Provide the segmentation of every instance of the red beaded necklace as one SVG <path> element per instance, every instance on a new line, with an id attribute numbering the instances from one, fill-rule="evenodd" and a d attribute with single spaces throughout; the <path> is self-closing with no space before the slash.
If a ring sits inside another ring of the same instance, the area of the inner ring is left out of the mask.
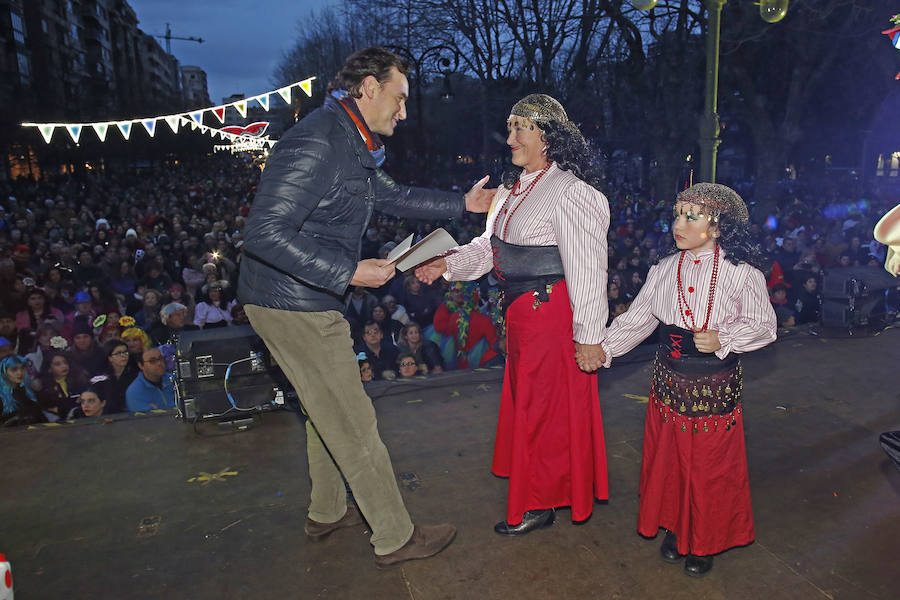
<path id="1" fill-rule="evenodd" d="M 686 317 L 690 318 L 691 331 L 698 331 L 694 317 L 694 313 L 691 309 L 684 295 L 682 279 L 681 273 L 686 251 L 682 251 L 679 261 L 677 271 L 677 286 L 679 311 L 686 326 L 688 325 Z M 717 282 L 719 265 L 719 247 L 716 243 L 714 252 L 713 267 L 710 283 L 710 287 L 708 298 L 707 314 L 703 326 L 699 331 L 706 331 L 708 326 L 712 310 Z"/>
<path id="2" fill-rule="evenodd" d="M 507 203 L 512 198 L 522 194 L 521 198 L 505 220 L 501 239 L 506 240 L 506 236 L 509 224 L 515 212 L 522 204 L 531 192 L 537 183 L 554 163 L 550 160 L 548 163 L 528 186 L 524 191 L 519 191 L 521 180 L 517 180 L 512 189 L 507 199 Z M 506 214 L 507 210 L 505 207 L 502 214 Z"/>

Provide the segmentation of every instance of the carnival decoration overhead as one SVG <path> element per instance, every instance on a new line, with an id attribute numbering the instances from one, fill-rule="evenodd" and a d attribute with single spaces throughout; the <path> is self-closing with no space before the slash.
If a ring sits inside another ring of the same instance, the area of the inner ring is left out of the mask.
<path id="1" fill-rule="evenodd" d="M 221 130 L 227 133 L 240 136 L 243 135 L 253 137 L 261 137 L 267 129 L 270 122 L 262 121 L 252 123 L 246 126 L 240 126 L 236 125 L 224 127 Z"/>
<path id="2" fill-rule="evenodd" d="M 895 14 L 890 20 L 895 26 L 882 32 L 882 34 L 889 36 L 894 47 L 900 50 L 900 14 Z M 895 76 L 895 80 L 900 80 L 900 71 Z"/>
<path id="3" fill-rule="evenodd" d="M 275 93 L 286 103 L 290 104 L 293 87 L 299 87 L 308 97 L 312 97 L 312 82 L 316 77 L 310 77 L 269 92 L 226 104 L 180 113 L 122 120 L 110 120 L 88 123 L 49 123 L 23 122 L 20 126 L 37 128 L 46 143 L 50 143 L 57 127 L 66 130 L 73 141 L 78 144 L 84 128 L 91 128 L 102 143 L 106 141 L 108 132 L 114 124 L 125 140 L 129 140 L 133 124 L 141 124 L 151 138 L 155 136 L 157 123 L 163 120 L 176 135 L 180 129 L 185 130 L 188 126 L 193 131 L 200 129 L 202 133 L 210 133 L 214 138 L 217 134 L 224 140 L 236 141 L 251 138 L 259 142 L 264 141 L 260 137 L 268 126 L 268 122 L 257 122 L 240 129 L 246 130 L 255 126 L 258 133 L 250 131 L 234 132 L 232 127 L 217 129 L 204 124 L 204 115 L 210 112 L 219 124 L 225 123 L 226 109 L 231 107 L 243 118 L 247 117 L 248 103 L 255 102 L 267 112 L 270 108 L 270 96 Z M 266 142 L 274 145 L 274 141 L 264 138 Z"/>

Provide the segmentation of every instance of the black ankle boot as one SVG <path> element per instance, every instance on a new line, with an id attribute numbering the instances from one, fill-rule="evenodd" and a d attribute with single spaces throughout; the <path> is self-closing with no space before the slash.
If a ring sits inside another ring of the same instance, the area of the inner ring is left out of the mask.
<path id="1" fill-rule="evenodd" d="M 695 577 L 702 577 L 709 573 L 713 565 L 713 556 L 697 556 L 689 553 L 685 561 L 685 573 L 690 576 Z"/>
<path id="2" fill-rule="evenodd" d="M 508 521 L 503 521 L 496 524 L 494 528 L 495 532 L 501 535 L 512 536 L 524 535 L 536 529 L 552 526 L 555 518 L 555 511 L 551 509 L 528 511 L 524 513 L 522 523 L 515 525 L 509 525 Z"/>
<path id="3" fill-rule="evenodd" d="M 677 552 L 677 539 L 675 534 L 669 531 L 667 531 L 664 539 L 660 548 L 660 554 L 663 560 L 668 563 L 678 563 L 685 556 Z"/>

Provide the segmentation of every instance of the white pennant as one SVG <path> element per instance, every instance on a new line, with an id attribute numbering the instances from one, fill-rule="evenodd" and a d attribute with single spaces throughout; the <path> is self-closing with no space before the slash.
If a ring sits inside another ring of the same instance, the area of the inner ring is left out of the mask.
<path id="1" fill-rule="evenodd" d="M 115 123 L 122 134 L 124 139 L 127 140 L 129 139 L 132 125 L 132 121 L 123 121 Z"/>
<path id="2" fill-rule="evenodd" d="M 101 142 L 104 142 L 108 129 L 109 123 L 96 123 L 91 125 Z"/>
<path id="3" fill-rule="evenodd" d="M 141 122 L 147 131 L 150 137 L 154 137 L 156 123 L 156 119 L 146 119 L 141 121 Z"/>
<path id="4" fill-rule="evenodd" d="M 42 136 L 45 141 L 45 143 L 49 144 L 51 140 L 55 125 L 51 124 L 39 124 L 38 128 Z"/>
<path id="5" fill-rule="evenodd" d="M 281 96 L 285 103 L 290 104 L 291 102 L 291 86 L 287 86 L 277 90 L 278 94 Z"/>
<path id="6" fill-rule="evenodd" d="M 78 124 L 74 125 L 66 125 L 66 128 L 74 142 L 77 144 L 79 140 L 82 128 L 82 125 Z"/>
<path id="7" fill-rule="evenodd" d="M 166 116 L 165 119 L 166 122 L 174 133 L 177 134 L 179 125 L 181 120 L 181 117 L 177 115 L 173 115 L 169 116 Z"/>

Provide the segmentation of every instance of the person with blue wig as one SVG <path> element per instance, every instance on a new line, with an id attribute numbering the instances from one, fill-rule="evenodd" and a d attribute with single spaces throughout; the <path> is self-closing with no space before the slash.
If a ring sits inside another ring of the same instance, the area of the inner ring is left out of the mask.
<path id="1" fill-rule="evenodd" d="M 3 358 L 0 362 L 0 400 L 2 400 L 2 415 L 0 415 L 0 425 L 28 424 L 46 422 L 44 415 L 37 403 L 37 399 L 31 388 L 24 359 L 16 354 Z"/>

